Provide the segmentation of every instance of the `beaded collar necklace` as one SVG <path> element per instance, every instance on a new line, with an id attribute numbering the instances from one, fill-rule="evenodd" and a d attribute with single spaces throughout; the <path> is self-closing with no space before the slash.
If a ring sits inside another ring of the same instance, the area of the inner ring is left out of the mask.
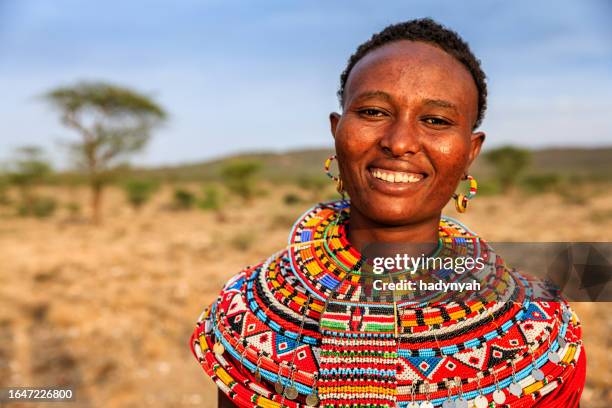
<path id="1" fill-rule="evenodd" d="M 202 315 L 192 342 L 194 353 L 222 390 L 242 406 L 298 407 L 305 403 L 310 406 L 361 406 L 425 408 L 463 408 L 469 403 L 479 408 L 489 404 L 528 405 L 569 378 L 581 350 L 579 327 L 568 306 L 531 301 L 533 283 L 509 270 L 484 241 L 453 220 L 443 219 L 440 224 L 441 252 L 447 247 L 484 257 L 491 273 L 478 279 L 487 285 L 474 301 L 441 301 L 419 304 L 394 298 L 373 300 L 359 292 L 367 274 L 362 269 L 362 256 L 346 241 L 347 202 L 333 202 L 315 207 L 299 219 L 292 229 L 288 248 L 272 256 L 263 264 L 247 269 L 226 285 L 217 302 Z M 275 340 L 270 348 L 262 343 L 264 337 Z M 436 271 L 436 278 L 451 279 L 442 271 Z M 308 354 L 315 358 L 306 365 L 304 359 Z M 280 357 L 281 346 L 290 351 Z"/>

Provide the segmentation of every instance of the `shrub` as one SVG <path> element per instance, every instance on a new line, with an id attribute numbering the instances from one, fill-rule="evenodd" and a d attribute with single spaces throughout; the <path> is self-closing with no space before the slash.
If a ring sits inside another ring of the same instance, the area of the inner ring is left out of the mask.
<path id="1" fill-rule="evenodd" d="M 216 211 L 220 210 L 221 205 L 220 204 L 220 195 L 218 189 L 214 186 L 208 185 L 203 186 L 203 197 L 198 201 L 198 207 L 204 210 L 212 210 Z"/>
<path id="2" fill-rule="evenodd" d="M 9 205 L 11 202 L 8 191 L 9 187 L 9 183 L 7 179 L 4 177 L 0 176 L 0 205 Z"/>
<path id="3" fill-rule="evenodd" d="M 43 197 L 33 196 L 26 200 L 22 201 L 19 205 L 17 210 L 20 216 L 33 216 L 39 218 L 44 218 L 52 216 L 57 208 L 57 202 L 54 198 L 50 197 Z"/>
<path id="4" fill-rule="evenodd" d="M 505 146 L 490 151 L 484 154 L 485 159 L 494 167 L 497 179 L 499 181 L 502 191 L 506 191 L 515 185 L 522 172 L 529 164 L 531 157 L 529 150 L 512 146 Z"/>
<path id="5" fill-rule="evenodd" d="M 173 205 L 175 209 L 182 210 L 187 210 L 192 209 L 196 201 L 196 196 L 190 191 L 182 188 L 178 188 L 174 190 L 173 201 Z"/>
<path id="6" fill-rule="evenodd" d="M 261 162 L 238 160 L 227 163 L 221 170 L 221 174 L 224 182 L 229 191 L 238 195 L 245 201 L 250 201 L 256 192 L 255 187 L 255 174 L 261 170 Z"/>
<path id="7" fill-rule="evenodd" d="M 299 203 L 302 201 L 299 195 L 298 195 L 294 193 L 288 193 L 284 195 L 283 200 L 286 205 L 294 205 Z"/>
<path id="8" fill-rule="evenodd" d="M 297 179 L 297 183 L 299 187 L 310 192 L 313 199 L 318 201 L 325 190 L 328 186 L 333 184 L 329 178 L 325 176 L 313 175 L 308 176 L 302 176 Z"/>
<path id="9" fill-rule="evenodd" d="M 232 238 L 229 243 L 231 247 L 237 250 L 244 251 L 250 249 L 254 241 L 254 237 L 253 234 L 245 233 L 239 233 Z"/>
<path id="10" fill-rule="evenodd" d="M 559 195 L 562 199 L 565 204 L 584 206 L 588 203 L 588 198 L 584 195 L 573 193 L 570 191 L 563 189 L 557 191 Z"/>
<path id="11" fill-rule="evenodd" d="M 541 174 L 539 175 L 532 175 L 525 178 L 522 183 L 523 188 L 527 191 L 533 193 L 541 193 L 545 192 L 554 191 L 560 182 L 560 177 L 556 174 Z"/>
<path id="12" fill-rule="evenodd" d="M 126 194 L 128 202 L 132 205 L 134 209 L 140 209 L 142 205 L 149 201 L 151 197 L 157 188 L 157 183 L 150 180 L 129 180 L 123 186 Z"/>
<path id="13" fill-rule="evenodd" d="M 493 180 L 485 180 L 481 181 L 478 181 L 478 188 L 477 195 L 482 196 L 487 196 L 494 195 L 498 194 L 502 192 L 500 185 L 497 181 Z"/>
<path id="14" fill-rule="evenodd" d="M 70 202 L 65 205 L 66 209 L 67 210 L 70 217 L 77 217 L 81 215 L 81 206 L 79 203 L 75 202 Z"/>

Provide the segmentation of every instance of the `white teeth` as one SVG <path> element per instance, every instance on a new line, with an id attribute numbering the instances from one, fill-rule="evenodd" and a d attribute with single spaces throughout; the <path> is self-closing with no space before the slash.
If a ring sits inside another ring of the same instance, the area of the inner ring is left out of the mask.
<path id="1" fill-rule="evenodd" d="M 370 171 L 374 177 L 388 182 L 395 183 L 412 183 L 420 181 L 423 177 L 422 175 L 413 173 L 399 172 L 386 172 L 378 169 L 374 169 Z"/>

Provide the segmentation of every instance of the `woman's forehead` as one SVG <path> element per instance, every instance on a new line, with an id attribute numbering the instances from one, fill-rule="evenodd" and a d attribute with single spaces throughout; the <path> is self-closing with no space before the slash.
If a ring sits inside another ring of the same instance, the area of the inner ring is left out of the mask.
<path id="1" fill-rule="evenodd" d="M 466 67 L 452 56 L 436 46 L 421 42 L 402 40 L 385 45 L 368 53 L 355 65 L 350 74 L 345 89 L 345 101 L 348 102 L 361 94 L 380 91 L 399 99 L 409 96 L 414 97 L 416 92 L 429 99 L 451 98 L 458 103 L 462 102 L 477 109 L 478 93 L 475 82 Z"/>

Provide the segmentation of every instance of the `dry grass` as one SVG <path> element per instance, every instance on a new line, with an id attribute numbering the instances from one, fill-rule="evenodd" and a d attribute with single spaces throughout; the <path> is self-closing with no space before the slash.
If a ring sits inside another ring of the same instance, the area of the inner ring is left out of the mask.
<path id="1" fill-rule="evenodd" d="M 137 215 L 127 206 L 120 191 L 112 189 L 106 198 L 104 224 L 98 227 L 59 214 L 48 220 L 19 219 L 4 215 L 0 220 L 0 386 L 71 384 L 76 386 L 79 403 L 69 403 L 66 407 L 152 407 L 215 406 L 215 389 L 190 354 L 188 340 L 197 317 L 203 308 L 211 302 L 226 279 L 245 265 L 255 263 L 284 245 L 290 222 L 311 204 L 303 203 L 287 206 L 282 199 L 285 192 L 265 195 L 246 208 L 237 202 L 229 203 L 224 224 L 213 214 L 200 211 L 172 212 L 164 209 L 172 193 L 165 189 Z M 568 204 L 556 195 L 527 197 L 478 197 L 462 220 L 490 241 L 609 240 L 612 218 L 593 215 L 611 213 L 612 194 L 595 196 L 584 205 Z M 612 407 L 610 364 L 610 304 L 575 304 L 583 323 L 588 359 L 588 381 L 583 403 L 585 407 Z M 86 191 L 67 191 L 57 188 L 51 192 L 60 199 L 80 201 L 86 209 Z"/>

